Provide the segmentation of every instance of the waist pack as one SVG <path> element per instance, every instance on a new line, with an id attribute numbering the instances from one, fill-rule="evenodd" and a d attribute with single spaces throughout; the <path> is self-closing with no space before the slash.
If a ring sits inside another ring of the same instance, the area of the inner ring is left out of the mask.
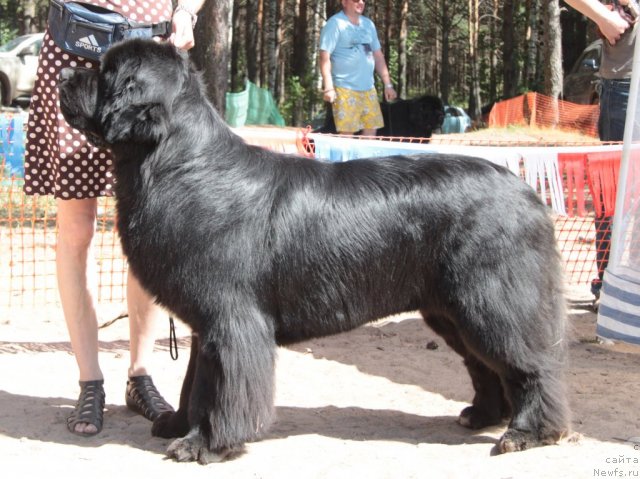
<path id="1" fill-rule="evenodd" d="M 61 0 L 51 0 L 48 17 L 48 24 L 49 32 L 57 46 L 66 51 L 79 56 L 97 61 L 112 44 L 127 38 L 150 38 L 156 36 L 168 38 L 171 33 L 171 22 L 163 22 L 152 24 L 135 22 L 116 12 L 94 5 L 77 2 L 65 2 Z"/>

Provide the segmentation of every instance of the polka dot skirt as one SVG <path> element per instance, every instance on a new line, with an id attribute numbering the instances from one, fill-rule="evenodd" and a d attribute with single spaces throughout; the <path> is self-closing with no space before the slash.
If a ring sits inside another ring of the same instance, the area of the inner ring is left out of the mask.
<path id="1" fill-rule="evenodd" d="M 26 134 L 24 192 L 28 195 L 51 195 L 64 199 L 79 199 L 112 195 L 113 178 L 111 172 L 112 160 L 109 151 L 92 146 L 81 133 L 68 125 L 60 112 L 57 87 L 59 71 L 67 67 L 98 68 L 98 63 L 66 52 L 57 47 L 46 31 L 40 54 L 37 77 L 32 96 Z M 171 0 L 151 0 L 147 1 L 125 0 L 90 0 L 89 3 L 118 11 L 134 21 L 149 23 L 170 20 L 172 11 Z"/>

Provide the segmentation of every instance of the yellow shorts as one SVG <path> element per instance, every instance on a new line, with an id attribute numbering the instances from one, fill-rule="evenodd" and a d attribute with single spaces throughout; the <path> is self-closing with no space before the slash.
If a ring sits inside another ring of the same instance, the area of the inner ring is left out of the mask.
<path id="1" fill-rule="evenodd" d="M 356 91 L 339 87 L 335 87 L 337 99 L 332 105 L 335 124 L 337 132 L 342 133 L 354 133 L 363 129 L 375 129 L 382 128 L 384 124 L 382 115 L 377 95 L 375 88 L 368 91 Z"/>

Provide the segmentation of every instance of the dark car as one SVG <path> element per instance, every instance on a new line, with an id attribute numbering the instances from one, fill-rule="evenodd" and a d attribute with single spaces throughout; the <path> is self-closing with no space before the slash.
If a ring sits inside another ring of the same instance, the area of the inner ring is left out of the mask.
<path id="1" fill-rule="evenodd" d="M 597 86 L 599 79 L 598 73 L 600 68 L 602 48 L 602 40 L 596 40 L 586 48 L 565 77 L 563 87 L 563 99 L 574 103 L 583 104 L 595 104 L 599 103 L 599 95 L 597 90 Z"/>

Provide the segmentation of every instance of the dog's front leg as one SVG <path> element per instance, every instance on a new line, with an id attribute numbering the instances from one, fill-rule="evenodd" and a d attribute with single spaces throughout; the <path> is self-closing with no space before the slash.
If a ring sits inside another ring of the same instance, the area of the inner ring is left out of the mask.
<path id="1" fill-rule="evenodd" d="M 189 431 L 189 425 L 188 416 L 189 402 L 193 385 L 199 348 L 199 342 L 197 333 L 192 333 L 191 340 L 190 356 L 186 373 L 181 391 L 179 407 L 176 412 L 167 412 L 160 415 L 154 422 L 152 428 L 152 435 L 158 437 L 169 438 L 184 437 Z"/>
<path id="2" fill-rule="evenodd" d="M 245 443 L 259 438 L 273 420 L 273 409 L 275 354 L 276 346 L 272 327 L 261 315 L 255 313 L 224 321 L 207 322 L 208 326 L 222 330 L 199 332 L 199 344 L 188 408 L 189 431 L 186 436 L 172 442 L 167 451 L 168 456 L 180 461 L 197 461 L 202 464 L 221 461 L 242 454 Z"/>

